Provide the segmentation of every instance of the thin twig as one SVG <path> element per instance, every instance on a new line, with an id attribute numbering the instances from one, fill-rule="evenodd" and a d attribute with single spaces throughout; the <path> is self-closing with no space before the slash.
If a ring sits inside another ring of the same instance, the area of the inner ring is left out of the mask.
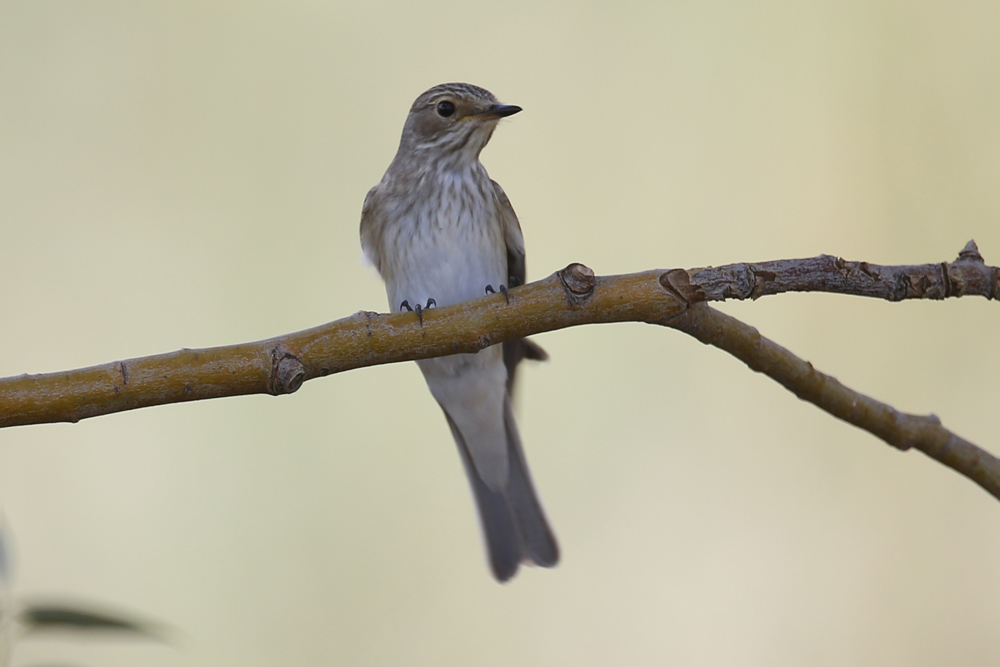
<path id="1" fill-rule="evenodd" d="M 696 303 L 681 315 L 667 320 L 663 324 L 687 333 L 702 342 L 723 349 L 744 362 L 753 370 L 765 374 L 778 382 L 801 399 L 810 402 L 834 416 L 869 432 L 900 450 L 915 448 L 973 480 L 992 495 L 1000 499 L 1000 460 L 946 429 L 935 415 L 923 416 L 902 413 L 892 407 L 846 387 L 835 378 L 818 371 L 810 364 L 763 336 L 754 328 L 703 303 Z"/>
<path id="2" fill-rule="evenodd" d="M 689 270 L 690 282 L 699 287 L 706 300 L 751 299 L 787 292 L 827 292 L 885 299 L 893 302 L 909 299 L 938 299 L 976 295 L 1000 300 L 1000 269 L 986 265 L 974 241 L 969 241 L 954 262 L 906 266 L 887 266 L 848 260 L 827 255 L 806 259 L 781 260 L 758 263 L 745 263 Z"/>

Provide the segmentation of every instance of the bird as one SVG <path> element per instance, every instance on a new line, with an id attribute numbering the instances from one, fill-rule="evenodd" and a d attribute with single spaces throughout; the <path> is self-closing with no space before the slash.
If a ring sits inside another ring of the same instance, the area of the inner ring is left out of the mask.
<path id="1" fill-rule="evenodd" d="M 360 231 L 363 253 L 383 278 L 391 311 L 413 311 L 422 324 L 425 309 L 461 303 L 491 293 L 510 302 L 510 288 L 524 283 L 526 276 L 524 240 L 518 219 L 503 188 L 490 178 L 479 157 L 501 119 L 520 113 L 522 107 L 502 104 L 488 90 L 466 83 L 448 83 L 432 87 L 414 100 L 405 122 L 397 153 L 379 183 L 368 192 L 362 208 Z M 531 479 L 511 405 L 516 365 L 524 358 L 544 360 L 548 355 L 532 341 L 519 339 L 488 347 L 474 354 L 465 353 L 416 361 L 430 390 L 443 411 L 458 449 L 472 490 L 492 573 L 500 583 L 515 576 L 521 562 L 551 568 L 559 561 L 559 548 Z"/>

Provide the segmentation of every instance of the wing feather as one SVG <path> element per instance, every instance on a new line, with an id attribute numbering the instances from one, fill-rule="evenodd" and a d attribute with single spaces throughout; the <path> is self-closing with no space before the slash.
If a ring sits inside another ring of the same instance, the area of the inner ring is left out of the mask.
<path id="1" fill-rule="evenodd" d="M 524 241 L 519 222 L 507 195 L 498 183 L 491 180 L 499 207 L 507 253 L 508 286 L 513 287 L 524 284 L 526 280 L 526 266 Z M 524 359 L 546 360 L 549 356 L 540 346 L 526 339 L 517 339 L 503 343 L 503 355 L 508 374 L 507 389 L 509 394 L 513 394 L 516 366 Z"/>
<path id="2" fill-rule="evenodd" d="M 360 224 L 360 233 L 362 249 L 365 257 L 372 263 L 382 276 L 382 255 L 380 241 L 382 234 L 382 221 L 377 213 L 377 201 L 380 196 L 382 182 L 370 189 L 365 198 L 362 208 Z"/>

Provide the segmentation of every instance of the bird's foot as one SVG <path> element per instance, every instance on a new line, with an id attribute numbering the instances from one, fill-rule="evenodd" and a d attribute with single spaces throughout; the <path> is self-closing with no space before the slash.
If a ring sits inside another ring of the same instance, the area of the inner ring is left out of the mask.
<path id="1" fill-rule="evenodd" d="M 418 302 L 415 306 L 411 307 L 408 300 L 404 300 L 399 307 L 400 311 L 406 310 L 417 314 L 421 327 L 423 323 L 422 316 L 423 311 L 432 307 L 436 307 L 436 302 L 433 298 L 429 298 L 427 301 L 425 306 L 421 306 Z"/>
<path id="2" fill-rule="evenodd" d="M 507 287 L 502 284 L 499 286 L 499 290 L 503 295 L 507 304 L 509 304 L 509 293 Z M 496 293 L 492 285 L 487 285 L 485 289 L 485 294 L 492 294 Z"/>

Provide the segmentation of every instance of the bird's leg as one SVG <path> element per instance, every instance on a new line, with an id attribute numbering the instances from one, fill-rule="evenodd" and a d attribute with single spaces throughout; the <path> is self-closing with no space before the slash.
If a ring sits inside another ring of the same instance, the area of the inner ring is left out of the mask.
<path id="1" fill-rule="evenodd" d="M 423 310 L 422 306 L 418 303 L 417 303 L 414 308 L 415 311 L 418 316 L 418 318 L 421 328 L 423 323 L 422 320 L 422 314 Z"/>

